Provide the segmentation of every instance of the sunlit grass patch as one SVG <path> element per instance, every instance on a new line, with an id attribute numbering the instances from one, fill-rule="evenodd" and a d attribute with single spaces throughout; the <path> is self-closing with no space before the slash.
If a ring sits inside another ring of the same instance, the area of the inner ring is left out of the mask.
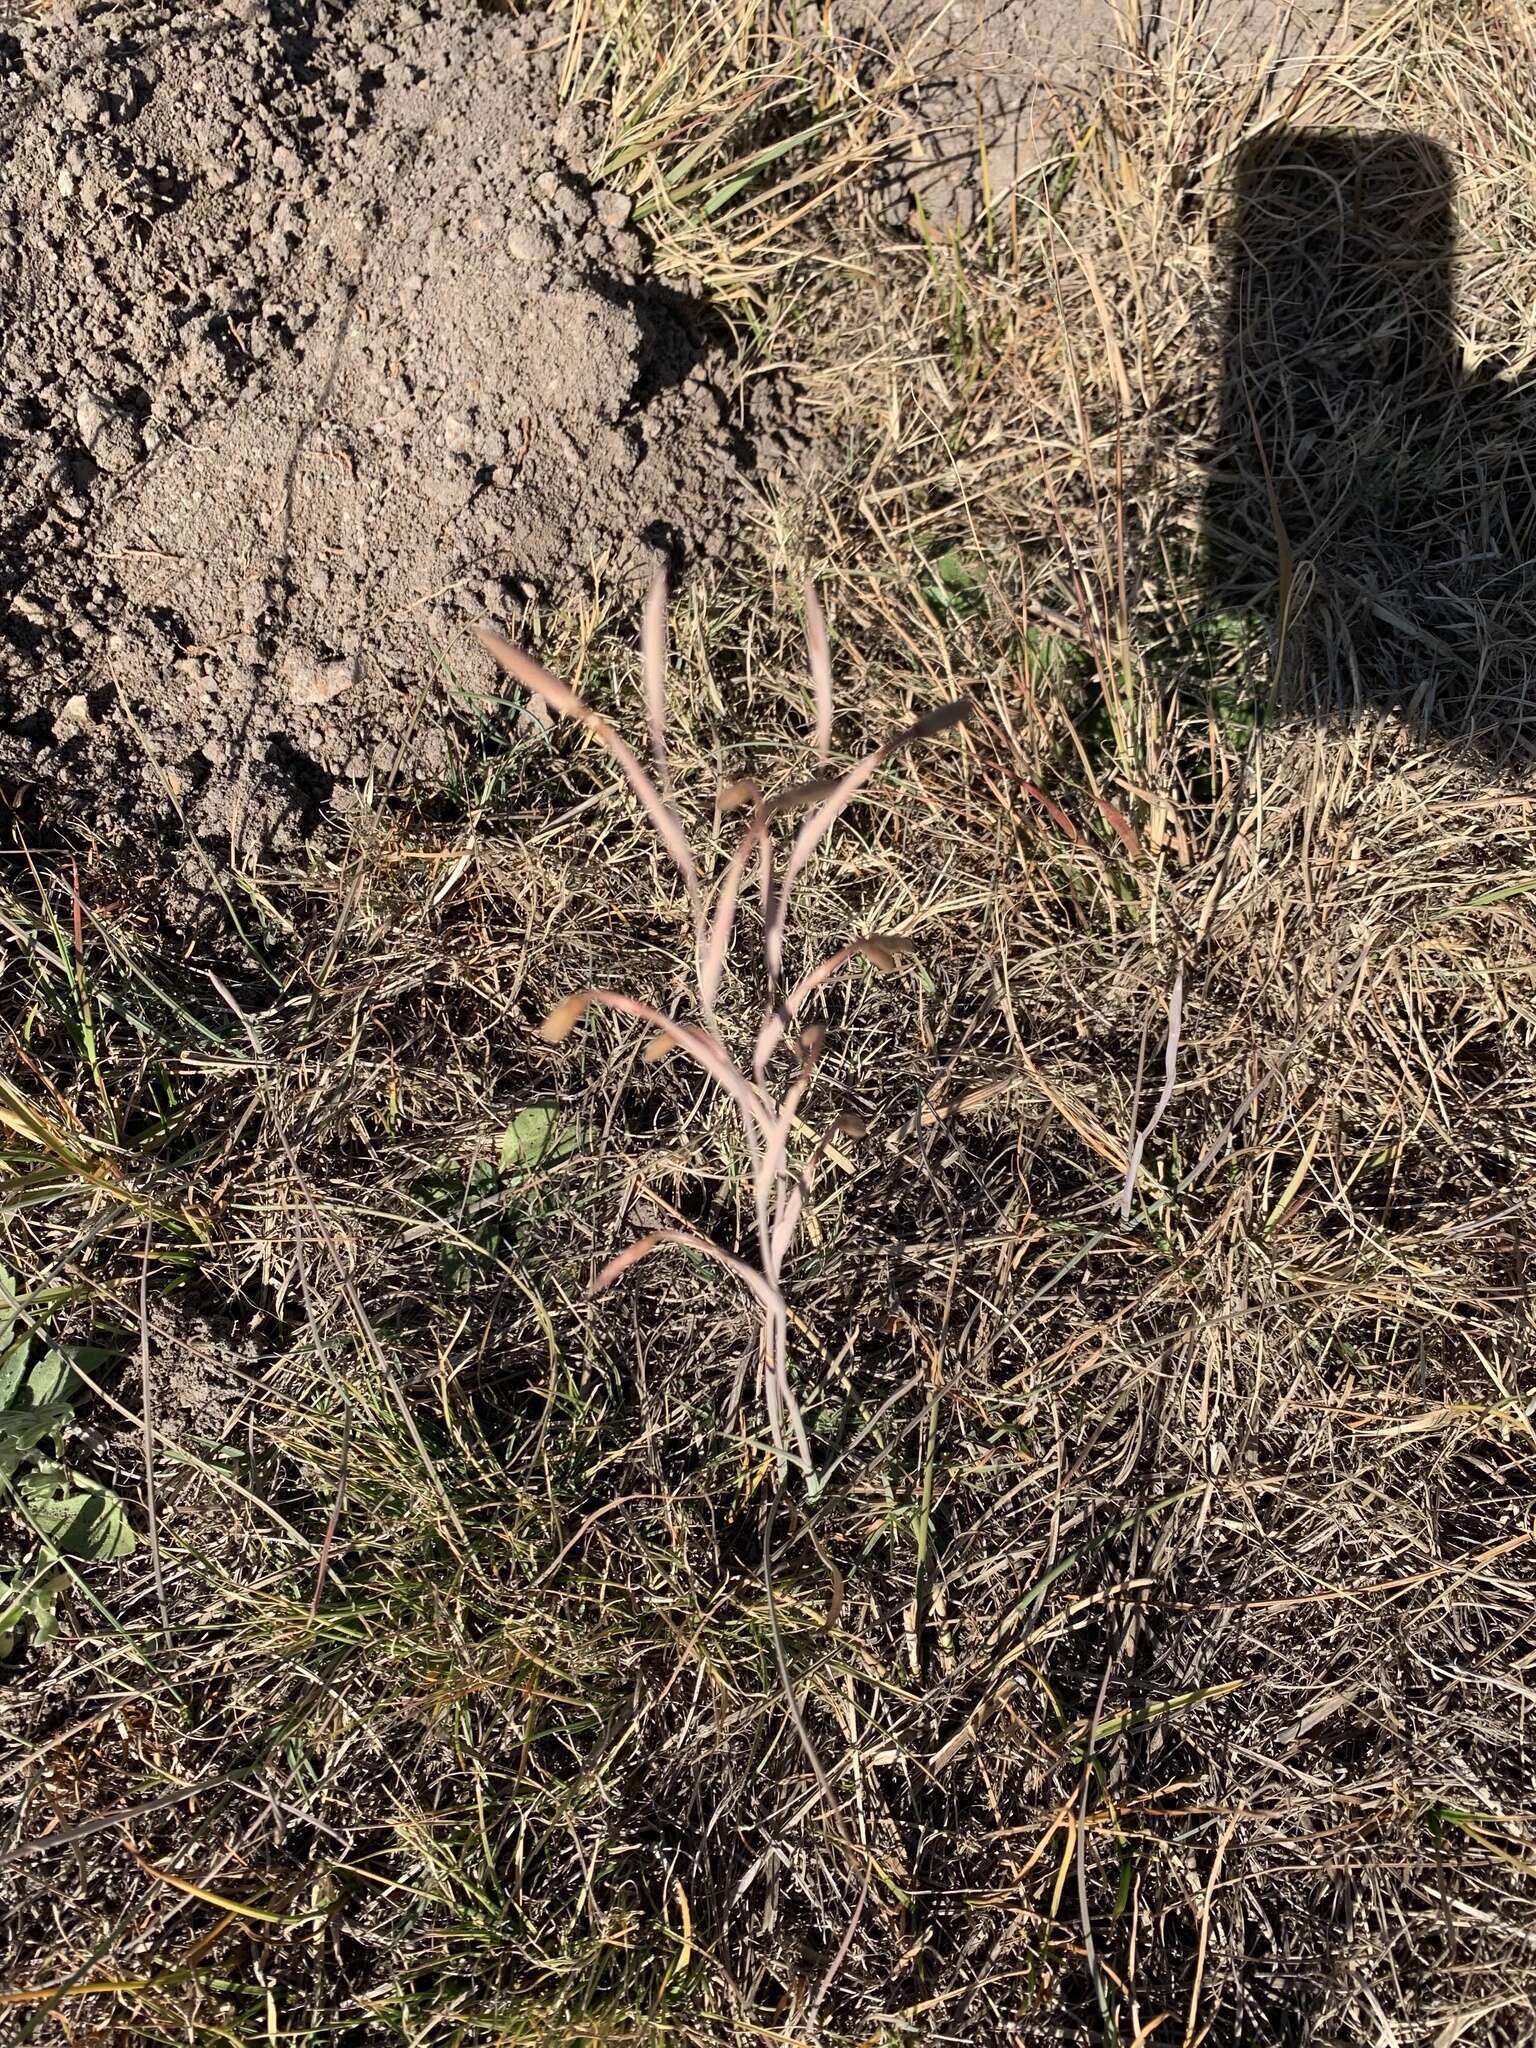
<path id="1" fill-rule="evenodd" d="M 717 1260 L 681 1249 L 591 1291 L 617 1249 L 662 1228 L 750 1253 L 757 1218 L 749 1149 L 729 1103 L 629 1018 L 592 1012 L 559 1044 L 539 1026 L 574 989 L 621 987 L 672 1019 L 696 978 L 689 896 L 602 750 L 493 673 L 456 677 L 443 786 L 401 790 L 289 872 L 225 876 L 191 937 L 105 849 L 10 856 L 0 910 L 7 1060 L 0 1097 L 3 1258 L 48 1343 L 82 1358 L 62 1449 L 121 1502 L 136 1548 L 64 1567 L 11 1509 L 4 1525 L 34 1604 L 5 1660 L 7 2028 L 138 2041 L 835 2041 L 1519 2039 L 1528 2000 L 1533 1822 L 1522 1717 L 1531 1648 L 1529 1191 L 1536 1162 L 1536 918 L 1529 783 L 1375 704 L 1345 715 L 1329 653 L 1282 676 L 1270 619 L 1222 605 L 1203 571 L 1201 513 L 1221 347 L 1221 164 L 1278 106 L 1197 64 L 1187 41 L 1125 70 L 1096 116 L 971 239 L 922 241 L 862 216 L 859 180 L 902 82 L 848 76 L 822 23 L 782 40 L 762 9 L 681 17 L 623 6 L 570 24 L 567 86 L 609 96 L 603 177 L 631 196 L 670 276 L 692 279 L 738 322 L 746 372 L 787 365 L 815 451 L 797 483 L 765 484 L 753 553 L 673 599 L 668 744 L 675 810 L 705 866 L 731 857 L 730 785 L 814 778 L 824 726 L 800 591 L 813 574 L 827 616 L 834 759 L 853 759 L 954 696 L 973 707 L 964 738 L 887 758 L 798 887 L 785 981 L 857 934 L 910 936 L 903 973 L 825 984 L 827 1110 L 848 1115 L 778 1280 L 816 1488 L 791 1492 L 757 1392 L 759 1323 Z M 1469 327 L 1518 358 L 1528 149 L 1495 57 L 1521 24 L 1405 8 L 1286 104 L 1297 118 L 1447 123 L 1466 160 Z M 646 678 L 633 604 L 603 586 L 525 625 L 538 657 L 643 753 Z M 720 1031 L 749 1046 L 761 1012 L 759 898 L 746 897 L 743 958 L 717 985 Z"/>

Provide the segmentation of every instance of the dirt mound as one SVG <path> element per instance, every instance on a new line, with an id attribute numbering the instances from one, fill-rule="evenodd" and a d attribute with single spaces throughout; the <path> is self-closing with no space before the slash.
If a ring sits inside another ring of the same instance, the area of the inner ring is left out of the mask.
<path id="1" fill-rule="evenodd" d="M 728 411 L 725 355 L 703 308 L 649 282 L 624 199 L 589 185 L 581 121 L 557 102 L 561 32 L 546 19 L 451 9 L 251 1 L 184 9 L 130 3 L 55 9 L 47 24 L 0 32 L 0 768 L 69 788 L 89 813 L 152 819 L 174 802 L 197 833 L 245 848 L 292 834 L 351 784 L 431 745 L 423 704 L 466 669 L 465 624 L 595 573 L 638 580 L 659 546 L 686 560 L 725 547 L 755 451 Z"/>

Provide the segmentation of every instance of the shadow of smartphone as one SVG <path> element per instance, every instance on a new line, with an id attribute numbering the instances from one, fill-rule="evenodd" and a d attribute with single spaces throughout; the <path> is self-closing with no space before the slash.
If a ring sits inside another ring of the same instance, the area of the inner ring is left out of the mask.
<path id="1" fill-rule="evenodd" d="M 1386 707 L 1418 729 L 1509 765 L 1536 758 L 1536 489 L 1536 408 L 1530 390 L 1492 368 L 1468 377 L 1455 322 L 1455 171 L 1446 150 L 1423 134 L 1278 127 L 1244 146 L 1234 158 L 1223 247 L 1226 289 L 1218 437 L 1206 470 L 1202 545 L 1210 610 L 1262 619 L 1272 628 L 1272 687 L 1286 705 L 1336 719 Z"/>

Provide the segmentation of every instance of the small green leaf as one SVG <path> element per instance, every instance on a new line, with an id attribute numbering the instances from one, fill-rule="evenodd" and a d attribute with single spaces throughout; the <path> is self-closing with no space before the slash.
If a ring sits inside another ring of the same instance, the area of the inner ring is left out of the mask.
<path id="1" fill-rule="evenodd" d="M 63 1554 L 98 1561 L 108 1561 L 125 1557 L 136 1548 L 137 1541 L 119 1497 L 101 1483 L 57 1465 L 43 1464 L 13 1484 L 23 1514 L 37 1532 Z"/>
<path id="2" fill-rule="evenodd" d="M 4 1426 L 5 1417 L 16 1409 L 40 1407 L 63 1401 L 74 1376 L 73 1367 L 68 1357 L 52 1348 L 29 1365 L 30 1338 L 24 1338 L 0 1355 L 0 1427 Z"/>
<path id="3" fill-rule="evenodd" d="M 969 591 L 977 587 L 979 580 L 976 573 L 958 550 L 950 549 L 936 559 L 931 565 L 939 579 L 949 588 L 961 591 Z"/>
<path id="4" fill-rule="evenodd" d="M 27 1403 L 35 1407 L 65 1403 L 74 1377 L 74 1368 L 69 1358 L 56 1349 L 50 1349 L 31 1366 L 26 1378 Z"/>
<path id="5" fill-rule="evenodd" d="M 46 1438 L 58 1439 L 73 1418 L 73 1408 L 63 1397 L 73 1375 L 68 1358 L 51 1349 L 29 1366 L 26 1361 L 29 1339 L 21 1341 L 0 1360 L 0 1476 L 11 1477 L 25 1456 Z"/>
<path id="6" fill-rule="evenodd" d="M 558 1163 L 578 1150 L 583 1138 L 580 1128 L 575 1122 L 562 1122 L 558 1110 L 549 1106 L 530 1105 L 517 1113 L 501 1135 L 498 1153 L 498 1164 L 501 1171 L 528 1171 Z"/>
<path id="7" fill-rule="evenodd" d="M 983 573 L 957 549 L 951 548 L 928 562 L 930 580 L 925 581 L 924 594 L 930 605 L 937 609 L 967 612 L 981 597 Z"/>
<path id="8" fill-rule="evenodd" d="M 48 1436 L 56 1439 L 73 1418 L 73 1412 L 67 1403 L 52 1403 L 31 1407 L 17 1407 L 0 1411 L 0 1475 L 9 1477 L 24 1457 Z"/>
<path id="9" fill-rule="evenodd" d="M 42 1645 L 57 1633 L 57 1595 L 64 1582 L 62 1574 L 51 1573 L 18 1595 L 13 1585 L 0 1585 L 0 1660 L 10 1655 L 22 1626 L 30 1622 L 34 1644 Z"/>
<path id="10" fill-rule="evenodd" d="M 1255 621 L 1248 613 L 1238 611 L 1222 612 L 1218 611 L 1207 615 L 1197 623 L 1197 629 L 1211 645 L 1213 649 L 1241 649 L 1251 643 L 1255 636 Z"/>
<path id="11" fill-rule="evenodd" d="M 1515 878 L 1477 894 L 1460 903 L 1449 906 L 1437 912 L 1437 922 L 1466 911 L 1491 907 L 1509 901 L 1536 890 L 1536 875 Z"/>
<path id="12" fill-rule="evenodd" d="M 30 1337 L 24 1337 L 18 1341 L 7 1345 L 0 1353 L 0 1411 L 9 1408 L 13 1401 L 18 1399 L 26 1371 L 27 1358 L 30 1347 Z"/>
<path id="13" fill-rule="evenodd" d="M 16 1280 L 7 1267 L 0 1266 L 0 1351 L 4 1351 L 10 1346 L 15 1323 L 14 1303 L 17 1297 Z"/>

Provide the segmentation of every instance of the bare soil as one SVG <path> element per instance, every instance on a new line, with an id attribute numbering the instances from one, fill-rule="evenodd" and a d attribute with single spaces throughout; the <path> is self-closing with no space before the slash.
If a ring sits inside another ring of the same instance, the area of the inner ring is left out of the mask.
<path id="1" fill-rule="evenodd" d="M 562 30 L 542 16 L 489 18 L 474 7 L 228 5 L 178 9 L 137 4 L 65 8 L 0 38 L 0 765 L 14 781 L 42 781 L 87 823 L 164 825 L 174 807 L 197 837 L 246 853 L 306 829 L 353 786 L 430 764 L 440 699 L 470 676 L 466 625 L 587 579 L 638 580 L 661 548 L 684 562 L 728 549 L 756 452 L 751 424 L 730 416 L 726 350 L 702 306 L 650 282 L 625 199 L 592 187 L 582 121 L 558 103 Z"/>

